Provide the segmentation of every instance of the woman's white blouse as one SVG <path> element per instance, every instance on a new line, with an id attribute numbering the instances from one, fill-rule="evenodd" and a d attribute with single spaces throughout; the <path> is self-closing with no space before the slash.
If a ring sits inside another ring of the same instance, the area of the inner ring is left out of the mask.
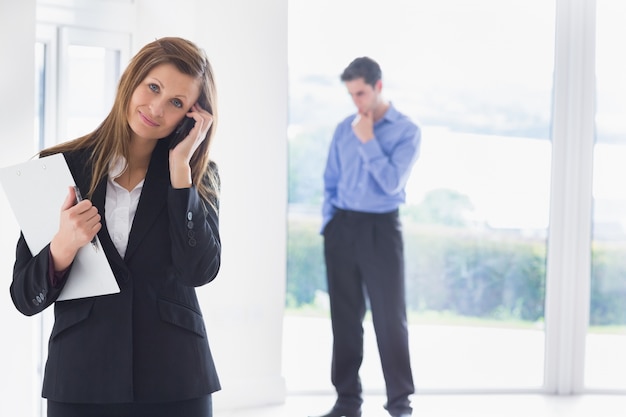
<path id="1" fill-rule="evenodd" d="M 130 192 L 118 184 L 115 180 L 125 169 L 126 164 L 122 157 L 122 160 L 115 163 L 110 167 L 106 192 L 105 209 L 105 217 L 108 231 L 113 242 L 121 257 L 124 258 L 128 243 L 129 235 L 137 208 L 142 189 L 144 183 L 144 179 Z"/>

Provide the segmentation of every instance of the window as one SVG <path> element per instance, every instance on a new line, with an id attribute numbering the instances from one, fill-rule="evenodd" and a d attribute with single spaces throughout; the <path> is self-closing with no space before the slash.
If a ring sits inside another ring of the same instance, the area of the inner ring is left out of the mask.
<path id="1" fill-rule="evenodd" d="M 81 29 L 40 25 L 38 29 L 38 41 L 36 45 L 36 58 L 38 79 L 36 80 L 37 108 L 36 120 L 38 137 L 37 142 L 39 149 L 61 142 L 76 138 L 95 129 L 109 111 L 112 105 L 123 63 L 127 63 L 130 47 L 130 37 L 126 35 Z"/>
<path id="2" fill-rule="evenodd" d="M 626 33 L 623 22 L 626 17 L 626 6 L 623 2 L 614 0 L 597 0 L 596 75 L 597 81 L 596 138 L 594 149 L 593 178 L 593 230 L 590 310 L 589 330 L 586 339 L 586 354 L 585 385 L 591 389 L 626 389 L 626 362 L 622 354 L 626 341 L 626 232 L 626 193 L 622 181 L 626 174 L 624 162 L 626 155 L 626 121 L 623 116 L 626 111 L 626 84 L 623 77 L 626 72 L 626 56 L 622 51 L 620 44 Z"/>
<path id="3" fill-rule="evenodd" d="M 36 112 L 35 117 L 35 148 L 39 150 L 52 145 L 52 138 L 55 137 L 56 125 L 55 113 L 56 91 L 54 86 L 57 81 L 57 73 L 56 69 L 57 59 L 57 45 L 56 28 L 53 26 L 41 24 L 37 26 L 37 38 L 35 46 L 35 62 L 36 66 L 35 93 Z"/>
<path id="4" fill-rule="evenodd" d="M 59 92 L 61 116 L 60 114 L 59 140 L 65 140 L 77 137 L 93 130 L 104 118 L 112 106 L 123 63 L 127 62 L 129 58 L 130 39 L 128 35 L 64 28 L 61 32 L 62 55 L 60 60 L 62 77 Z"/>
<path id="5" fill-rule="evenodd" d="M 547 1 L 505 2 L 489 0 L 468 3 L 463 1 L 415 2 L 399 0 L 369 4 L 358 1 L 293 1 L 289 3 L 290 120 L 288 308 L 285 327 L 287 345 L 291 325 L 299 327 L 293 349 L 317 339 L 321 353 L 298 364 L 289 362 L 285 365 L 288 388 L 298 391 L 329 389 L 330 338 L 321 243 L 319 234 L 322 178 L 327 148 L 336 123 L 353 111 L 351 100 L 338 78 L 343 68 L 355 57 L 368 55 L 380 62 L 383 72 L 383 93 L 398 109 L 419 122 L 422 128 L 422 151 L 407 188 L 407 203 L 402 209 L 413 369 L 417 386 L 423 390 L 540 389 L 544 388 L 545 348 L 544 318 L 547 246 L 550 206 L 552 95 L 555 46 L 555 2 Z M 366 323 L 366 351 L 361 375 L 365 389 L 382 390 L 384 386 L 371 325 Z M 286 361 L 296 361 L 298 354 L 289 355 L 289 345 L 285 346 Z M 302 318 L 302 313 L 316 310 L 318 318 Z M 302 333 L 304 323 L 311 329 Z"/>

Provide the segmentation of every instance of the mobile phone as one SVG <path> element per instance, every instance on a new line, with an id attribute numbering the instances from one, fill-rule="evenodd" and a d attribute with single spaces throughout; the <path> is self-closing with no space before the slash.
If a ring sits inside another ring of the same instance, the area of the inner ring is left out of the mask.
<path id="1" fill-rule="evenodd" d="M 189 117 L 185 117 L 183 121 L 177 127 L 171 135 L 170 138 L 169 148 L 172 149 L 186 137 L 195 124 L 195 119 Z"/>

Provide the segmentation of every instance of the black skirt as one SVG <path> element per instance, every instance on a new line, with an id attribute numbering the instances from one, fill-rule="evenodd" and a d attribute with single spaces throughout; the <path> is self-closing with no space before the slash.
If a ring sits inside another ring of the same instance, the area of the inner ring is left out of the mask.
<path id="1" fill-rule="evenodd" d="M 113 404 L 89 404 L 63 403 L 47 400 L 47 417 L 177 417 L 181 416 L 188 417 L 212 417 L 212 404 L 211 395 L 202 398 L 183 401 L 160 403 L 135 403 Z"/>

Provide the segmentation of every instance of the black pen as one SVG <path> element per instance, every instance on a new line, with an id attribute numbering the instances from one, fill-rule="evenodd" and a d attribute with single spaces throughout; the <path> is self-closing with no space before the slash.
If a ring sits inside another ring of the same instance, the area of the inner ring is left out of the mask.
<path id="1" fill-rule="evenodd" d="M 79 190 L 78 186 L 74 186 L 74 188 L 76 199 L 76 203 L 78 204 L 79 202 L 83 200 L 80 190 Z M 91 242 L 91 244 L 96 252 L 97 250 L 98 252 L 97 235 L 95 235 Z"/>

